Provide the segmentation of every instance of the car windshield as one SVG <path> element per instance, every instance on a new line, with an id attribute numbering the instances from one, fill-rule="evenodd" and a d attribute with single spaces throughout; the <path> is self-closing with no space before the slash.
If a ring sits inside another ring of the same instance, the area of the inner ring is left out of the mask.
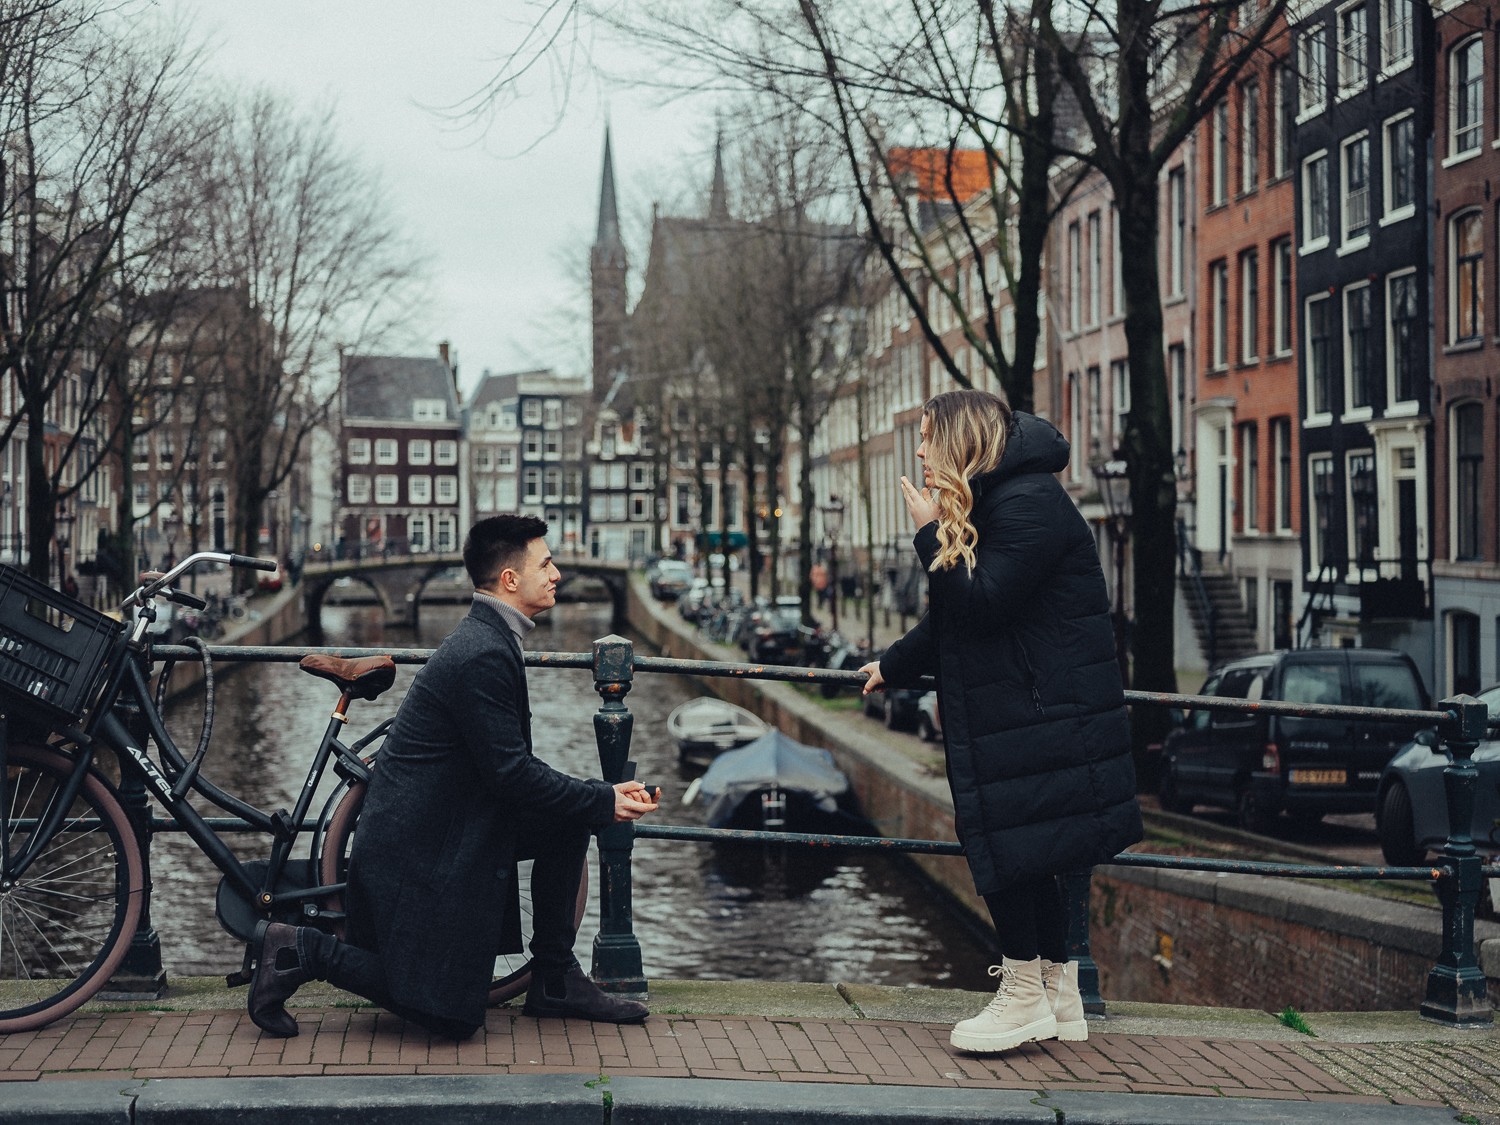
<path id="1" fill-rule="evenodd" d="M 1357 662 L 1352 667 L 1354 682 L 1354 704 L 1359 706 L 1421 710 L 1425 707 L 1423 690 L 1413 670 L 1401 663 L 1366 664 Z"/>

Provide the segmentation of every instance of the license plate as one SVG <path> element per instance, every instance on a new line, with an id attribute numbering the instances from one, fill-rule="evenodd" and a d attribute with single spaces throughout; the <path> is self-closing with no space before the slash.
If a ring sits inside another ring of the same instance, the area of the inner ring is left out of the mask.
<path id="1" fill-rule="evenodd" d="M 1343 769 L 1291 769 L 1290 774 L 1290 780 L 1291 784 L 1312 785 L 1347 785 L 1347 771 Z"/>

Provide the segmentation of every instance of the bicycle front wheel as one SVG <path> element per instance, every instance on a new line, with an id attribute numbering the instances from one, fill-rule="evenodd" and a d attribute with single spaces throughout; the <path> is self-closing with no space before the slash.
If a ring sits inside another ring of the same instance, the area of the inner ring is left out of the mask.
<path id="1" fill-rule="evenodd" d="M 489 997 L 490 1006 L 502 1004 L 526 992 L 530 985 L 532 969 L 529 947 L 533 923 L 530 874 L 531 860 L 518 864 L 517 873 L 521 915 L 522 953 L 497 955 Z M 366 788 L 364 783 L 355 782 L 348 785 L 348 791 L 338 803 L 328 823 L 319 864 L 319 879 L 325 885 L 346 882 L 348 858 Z M 581 925 L 588 905 L 589 865 L 586 857 L 581 870 L 574 912 L 574 926 Z M 342 910 L 342 900 L 335 898 L 329 902 L 333 909 Z M 337 930 L 339 937 L 344 937 L 341 925 Z"/>
<path id="2" fill-rule="evenodd" d="M 75 764 L 57 752 L 37 745 L 14 744 L 9 746 L 0 832 L 0 1010 L 0 1033 L 38 1029 L 76 1009 L 103 987 L 124 958 L 139 921 L 143 895 L 143 863 L 133 828 L 112 786 L 91 769 L 61 817 L 57 831 L 43 841 L 35 836 L 59 802 Z"/>

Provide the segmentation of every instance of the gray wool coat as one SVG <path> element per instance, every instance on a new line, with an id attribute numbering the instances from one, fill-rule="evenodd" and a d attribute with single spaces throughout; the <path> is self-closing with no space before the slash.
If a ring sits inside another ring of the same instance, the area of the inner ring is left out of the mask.
<path id="1" fill-rule="evenodd" d="M 977 561 L 972 573 L 961 562 L 949 570 L 929 571 L 938 549 L 935 521 L 917 531 L 914 544 L 928 578 L 929 609 L 923 619 L 880 657 L 881 674 L 892 687 L 909 686 L 923 674 L 936 676 L 955 822 L 978 892 L 989 895 L 1021 880 L 1063 873 L 1105 861 L 1142 837 L 1123 690 L 1114 644 L 1109 601 L 1094 540 L 1078 509 L 1053 475 L 1068 466 L 1069 444 L 1049 422 L 1018 412 L 999 467 L 972 480 Z"/>
<path id="2" fill-rule="evenodd" d="M 613 821 L 614 788 L 602 780 L 581 780 L 555 770 L 533 755 L 525 671 L 520 644 L 497 610 L 477 602 L 414 678 L 375 766 L 351 850 L 348 900 L 349 940 L 380 954 L 393 1000 L 414 1009 L 469 1024 L 482 1025 L 496 955 L 506 935 L 507 905 L 514 900 L 516 809 L 592 828 Z"/>

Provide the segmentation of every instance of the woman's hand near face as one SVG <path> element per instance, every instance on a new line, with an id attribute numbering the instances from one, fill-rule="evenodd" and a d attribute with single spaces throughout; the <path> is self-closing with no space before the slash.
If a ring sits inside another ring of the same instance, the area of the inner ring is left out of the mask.
<path id="1" fill-rule="evenodd" d="M 920 529 L 938 518 L 938 509 L 934 494 L 936 490 L 925 488 L 919 489 L 903 474 L 899 480 L 903 497 L 916 528 Z"/>

